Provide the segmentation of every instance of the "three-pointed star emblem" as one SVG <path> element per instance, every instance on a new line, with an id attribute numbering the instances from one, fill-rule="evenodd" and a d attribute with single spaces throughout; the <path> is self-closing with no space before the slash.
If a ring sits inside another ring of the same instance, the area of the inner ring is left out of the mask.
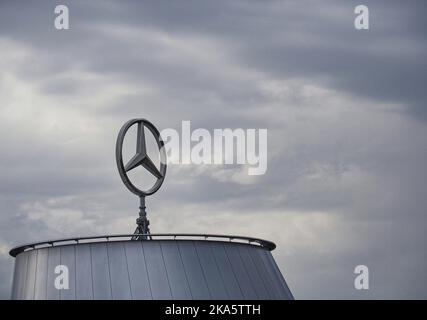
<path id="1" fill-rule="evenodd" d="M 127 172 L 141 165 L 143 167 L 157 178 L 159 179 L 163 177 L 162 175 L 155 165 L 149 157 L 146 150 L 146 145 L 144 127 L 143 123 L 139 122 L 138 125 L 136 153 L 129 161 L 124 168 L 126 172 Z"/>

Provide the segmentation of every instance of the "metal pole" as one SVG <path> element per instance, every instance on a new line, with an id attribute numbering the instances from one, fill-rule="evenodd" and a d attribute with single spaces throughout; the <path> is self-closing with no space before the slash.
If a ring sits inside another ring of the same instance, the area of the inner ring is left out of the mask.
<path id="1" fill-rule="evenodd" d="M 145 196 L 140 196 L 139 217 L 136 219 L 137 227 L 135 231 L 135 234 L 144 234 L 144 236 L 137 236 L 132 239 L 136 240 L 147 239 L 147 235 L 146 237 L 145 235 L 150 233 L 149 226 L 149 221 L 147 218 L 146 208 L 145 203 Z"/>

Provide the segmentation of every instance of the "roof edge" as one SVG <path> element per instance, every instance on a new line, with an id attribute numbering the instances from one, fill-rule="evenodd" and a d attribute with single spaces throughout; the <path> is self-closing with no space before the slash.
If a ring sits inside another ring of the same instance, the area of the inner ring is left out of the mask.
<path id="1" fill-rule="evenodd" d="M 94 243 L 103 242 L 110 242 L 128 240 L 135 241 L 170 240 L 183 240 L 216 241 L 226 241 L 234 243 L 240 243 L 258 246 L 268 249 L 270 252 L 276 248 L 276 244 L 270 241 L 258 238 L 230 235 L 202 234 L 176 233 L 178 234 L 162 233 L 158 233 L 156 234 L 128 234 L 106 235 L 96 236 L 78 237 L 66 238 L 54 240 L 50 240 L 21 245 L 13 248 L 8 252 L 12 257 L 16 257 L 21 252 L 49 247 L 53 247 L 72 244 Z M 135 240 L 135 237 L 140 238 Z M 140 239 L 141 238 L 147 238 L 145 239 Z"/>

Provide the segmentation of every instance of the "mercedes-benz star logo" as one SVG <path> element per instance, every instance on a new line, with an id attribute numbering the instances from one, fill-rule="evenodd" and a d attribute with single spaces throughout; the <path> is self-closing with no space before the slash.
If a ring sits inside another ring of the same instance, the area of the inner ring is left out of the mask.
<path id="1" fill-rule="evenodd" d="M 136 234 L 145 234 L 149 233 L 148 225 L 148 221 L 146 217 L 145 206 L 145 197 L 154 193 L 160 188 L 164 180 L 166 172 L 166 153 L 164 149 L 164 143 L 159 132 L 154 125 L 145 119 L 132 119 L 125 123 L 122 127 L 118 135 L 116 145 L 116 160 L 119 173 L 122 180 L 127 188 L 132 192 L 140 197 L 140 216 L 137 220 L 137 226 Z M 127 173 L 140 166 L 143 167 L 155 177 L 157 178 L 155 183 L 149 190 L 142 190 L 136 187 L 130 180 Z M 137 123 L 137 134 L 136 153 L 124 166 L 122 153 L 123 149 L 123 142 L 128 130 Z M 150 158 L 147 153 L 146 147 L 145 132 L 144 128 L 147 128 L 154 136 L 159 149 L 160 159 L 160 167 L 159 170 Z M 141 237 L 137 236 L 138 240 Z"/>
<path id="2" fill-rule="evenodd" d="M 164 148 L 164 143 L 159 132 L 152 123 L 144 119 L 132 119 L 124 124 L 119 133 L 116 145 L 116 160 L 119 172 L 123 182 L 130 191 L 139 196 L 146 196 L 155 193 L 160 187 L 165 177 L 166 171 L 166 154 Z M 137 167 L 141 166 L 151 173 L 157 180 L 153 187 L 145 191 L 138 189 L 131 181 L 126 173 Z M 135 124 L 138 124 L 137 133 L 136 154 L 129 160 L 124 167 L 122 152 L 124 139 L 128 130 Z M 160 170 L 156 166 L 147 154 L 145 136 L 145 126 L 154 135 L 160 152 Z"/>

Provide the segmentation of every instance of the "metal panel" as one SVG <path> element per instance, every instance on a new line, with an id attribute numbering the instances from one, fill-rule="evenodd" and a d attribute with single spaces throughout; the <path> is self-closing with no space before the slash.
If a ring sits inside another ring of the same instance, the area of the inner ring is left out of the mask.
<path id="1" fill-rule="evenodd" d="M 54 284 L 56 276 L 58 276 L 54 273 L 55 271 L 56 266 L 57 266 L 61 264 L 60 259 L 60 253 L 61 247 L 53 247 L 48 249 L 48 262 L 47 285 L 47 299 L 50 300 L 59 300 L 60 298 L 60 292 L 59 290 L 55 288 L 55 284 Z"/>
<path id="2" fill-rule="evenodd" d="M 212 243 L 213 254 L 214 254 L 219 270 L 224 281 L 225 288 L 227 291 L 229 299 L 244 299 L 243 295 L 235 276 L 234 272 L 225 251 L 223 243 Z"/>
<path id="3" fill-rule="evenodd" d="M 171 299 L 172 297 L 171 290 L 169 285 L 168 278 L 159 241 L 144 241 L 142 245 L 145 257 L 147 257 L 146 261 L 147 269 L 150 281 L 152 295 L 153 299 Z"/>
<path id="4" fill-rule="evenodd" d="M 109 268 L 109 261 L 106 243 L 99 243 L 90 245 L 91 250 L 92 262 L 92 273 L 93 287 L 94 299 L 100 299 L 104 300 L 112 298 Z"/>
<path id="5" fill-rule="evenodd" d="M 200 242 L 195 242 L 196 250 L 198 257 L 204 273 L 205 277 L 212 299 L 227 299 L 228 297 L 227 292 L 224 285 L 223 280 L 218 269 L 212 249 L 212 243 L 208 242 L 202 242 L 198 241 Z"/>
<path id="6" fill-rule="evenodd" d="M 109 259 L 110 274 L 112 293 L 112 299 L 131 299 L 130 280 L 127 266 L 126 255 L 124 250 L 124 246 L 122 242 L 117 242 L 115 243 L 109 243 L 107 247 Z"/>
<path id="7" fill-rule="evenodd" d="M 282 296 L 287 296 L 291 299 L 293 299 L 293 296 L 288 286 L 273 257 L 271 253 L 272 252 L 267 252 L 268 260 L 270 264 L 275 272 L 274 272 L 277 282 L 278 286 L 281 288 Z"/>
<path id="8" fill-rule="evenodd" d="M 141 242 L 137 241 L 126 241 L 124 245 L 129 274 L 129 278 L 131 279 L 131 293 L 133 299 L 152 299 L 150 285 L 145 260 L 142 249 Z"/>
<path id="9" fill-rule="evenodd" d="M 35 288 L 34 299 L 41 300 L 46 299 L 47 295 L 47 286 L 48 264 L 48 249 L 39 249 L 37 255 L 37 262 L 36 279 Z"/>
<path id="10" fill-rule="evenodd" d="M 266 250 L 259 248 L 254 248 L 247 251 L 249 252 L 249 253 L 261 279 L 265 286 L 266 286 L 268 294 L 268 299 L 278 299 L 282 296 L 280 296 L 280 292 L 274 286 L 273 282 L 271 278 L 268 274 L 268 271 L 265 264 L 262 260 L 264 256 L 261 252 Z"/>
<path id="11" fill-rule="evenodd" d="M 12 283 L 11 299 L 14 300 L 18 299 L 19 298 L 17 293 L 18 283 L 18 278 L 20 274 L 18 270 L 19 264 L 18 260 L 16 259 L 15 258 L 14 271 Z"/>
<path id="12" fill-rule="evenodd" d="M 173 299 L 191 299 L 192 297 L 189 286 L 188 282 L 187 277 L 176 241 L 163 241 L 165 242 L 160 242 L 168 277 Z"/>
<path id="13" fill-rule="evenodd" d="M 76 266 L 75 245 L 67 245 L 62 247 L 60 252 L 61 256 L 61 264 L 67 267 L 68 271 L 68 275 L 69 289 L 63 289 L 59 290 L 60 292 L 60 300 L 69 300 L 76 299 Z"/>
<path id="14" fill-rule="evenodd" d="M 27 263 L 28 255 L 25 251 L 18 256 L 17 257 L 15 263 L 17 264 L 16 271 L 18 273 L 15 277 L 16 279 L 15 284 L 16 282 L 16 288 L 13 288 L 13 296 L 17 298 L 18 299 L 23 299 L 25 294 L 25 285 L 27 270 Z"/>
<path id="15" fill-rule="evenodd" d="M 243 263 L 240 256 L 239 251 L 239 245 L 234 244 L 232 245 L 225 245 L 226 252 L 235 274 L 240 287 L 242 290 L 245 299 L 257 299 L 258 297 L 251 283 L 250 278 L 246 271 L 243 267 Z"/>
<path id="16" fill-rule="evenodd" d="M 270 252 L 271 262 L 275 268 L 281 280 L 280 282 L 284 288 L 287 295 L 290 299 L 294 299 L 294 298 L 291 291 L 288 286 L 283 275 L 280 270 L 271 253 Z"/>
<path id="17" fill-rule="evenodd" d="M 261 260 L 264 264 L 266 269 L 266 275 L 271 279 L 272 287 L 275 290 L 276 294 L 276 298 L 279 299 L 282 297 L 286 296 L 282 286 L 278 281 L 280 281 L 280 280 L 277 276 L 276 271 L 272 265 L 271 266 L 270 259 L 271 253 L 264 251 L 260 251 L 259 254 L 260 254 Z"/>
<path id="18" fill-rule="evenodd" d="M 194 240 L 148 240 L 138 241 L 132 240 L 124 241 L 120 240 L 81 244 L 79 243 L 32 249 L 18 253 L 16 257 L 12 294 L 12 299 L 131 299 L 294 299 L 270 251 L 264 247 L 233 242 Z M 69 290 L 59 290 L 54 287 L 55 278 L 59 275 L 54 273 L 55 267 L 61 264 L 66 265 L 69 271 Z"/>
<path id="19" fill-rule="evenodd" d="M 269 295 L 266 288 L 252 259 L 248 251 L 250 250 L 254 250 L 255 248 L 250 247 L 246 245 L 242 245 L 239 251 L 243 263 L 243 267 L 247 272 L 251 280 L 251 282 L 256 292 L 259 299 L 268 299 Z"/>
<path id="20" fill-rule="evenodd" d="M 35 279 L 36 273 L 33 271 L 36 270 L 37 260 L 37 251 L 33 250 L 28 252 L 27 272 L 25 282 L 25 292 L 24 299 L 29 300 L 33 300 L 34 298 L 34 293 Z"/>
<path id="21" fill-rule="evenodd" d="M 179 241 L 178 246 L 181 256 L 185 271 L 188 276 L 188 281 L 190 288 L 192 294 L 194 299 L 210 299 L 211 297 L 206 282 L 194 245 L 193 241 Z"/>
<path id="22" fill-rule="evenodd" d="M 93 292 L 92 281 L 92 268 L 91 253 L 90 244 L 82 244 L 76 246 L 76 299 L 83 300 L 93 299 L 94 295 Z"/>

